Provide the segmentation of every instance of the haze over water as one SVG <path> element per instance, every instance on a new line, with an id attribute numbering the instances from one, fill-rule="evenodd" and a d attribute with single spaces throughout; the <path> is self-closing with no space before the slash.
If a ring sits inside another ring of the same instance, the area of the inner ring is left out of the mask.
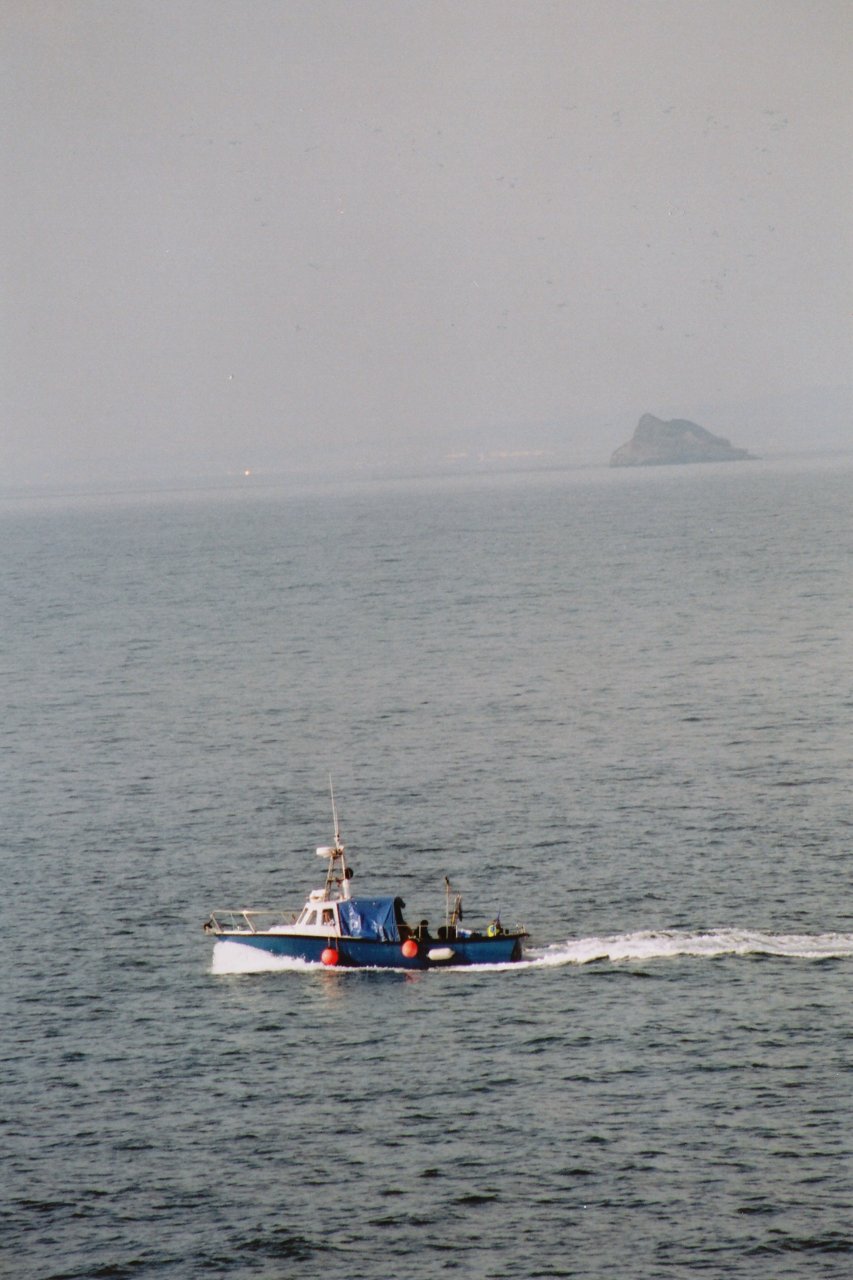
<path id="1" fill-rule="evenodd" d="M 10 125 L 1 139 L 4 375 L 0 383 L 0 487 L 162 481 L 205 475 L 418 469 L 508 453 L 560 464 L 600 464 L 629 437 L 642 413 L 688 418 L 760 455 L 851 447 L 851 8 L 844 0 L 527 0 L 358 0 L 121 0 L 5 0 L 0 21 L 0 105 Z"/>
<path id="2" fill-rule="evenodd" d="M 4 672 L 2 873 L 9 915 L 0 937 L 6 1058 L 0 1089 L 6 1192 L 0 1211 L 0 1270 L 20 1280 L 96 1277 L 417 1277 L 462 1271 L 476 1277 L 792 1278 L 847 1276 L 852 1255 L 849 984 L 853 954 L 850 865 L 851 553 L 853 469 L 849 461 L 675 468 L 635 474 L 600 470 L 356 485 L 303 492 L 267 487 L 2 503 Z M 531 933 L 528 963 L 500 972 L 348 973 L 224 965 L 200 926 L 213 906 L 298 904 L 319 876 L 314 847 L 330 839 L 329 770 L 359 887 L 404 894 L 410 914 L 441 922 L 445 873 L 465 892 L 466 920 L 524 920 Z"/>

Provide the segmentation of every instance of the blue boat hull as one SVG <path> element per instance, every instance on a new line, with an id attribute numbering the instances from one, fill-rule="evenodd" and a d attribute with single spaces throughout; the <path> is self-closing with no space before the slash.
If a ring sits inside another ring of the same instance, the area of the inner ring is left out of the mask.
<path id="1" fill-rule="evenodd" d="M 351 938 L 328 939 L 320 937 L 257 932 L 253 933 L 222 931 L 216 934 L 218 941 L 251 947 L 276 957 L 296 959 L 311 963 L 320 963 L 324 949 L 331 946 L 338 952 L 338 966 L 350 968 L 387 968 L 413 970 L 512 963 L 522 959 L 522 934 L 506 934 L 495 937 L 469 938 L 456 938 L 449 942 L 434 940 L 420 943 L 415 957 L 404 956 L 400 941 L 390 942 Z M 454 954 L 450 958 L 431 959 L 428 952 L 450 948 Z"/>

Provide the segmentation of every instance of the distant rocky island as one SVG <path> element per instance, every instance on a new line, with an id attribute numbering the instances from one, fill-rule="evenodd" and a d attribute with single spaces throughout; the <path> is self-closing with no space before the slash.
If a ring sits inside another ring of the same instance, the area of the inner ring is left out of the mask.
<path id="1" fill-rule="evenodd" d="M 632 439 L 614 452 L 609 462 L 612 467 L 671 465 L 688 463 L 748 460 L 754 457 L 746 449 L 733 447 L 729 441 L 688 420 L 676 419 L 665 421 L 645 413 L 640 419 Z"/>

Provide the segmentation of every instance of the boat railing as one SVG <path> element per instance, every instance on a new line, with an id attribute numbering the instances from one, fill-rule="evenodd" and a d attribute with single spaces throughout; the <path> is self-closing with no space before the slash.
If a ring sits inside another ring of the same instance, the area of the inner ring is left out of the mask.
<path id="1" fill-rule="evenodd" d="M 217 909 L 212 911 L 204 926 L 205 931 L 214 933 L 235 931 L 248 933 L 265 932 L 275 925 L 289 925 L 295 923 L 301 911 L 301 907 L 295 910 L 285 909 Z"/>

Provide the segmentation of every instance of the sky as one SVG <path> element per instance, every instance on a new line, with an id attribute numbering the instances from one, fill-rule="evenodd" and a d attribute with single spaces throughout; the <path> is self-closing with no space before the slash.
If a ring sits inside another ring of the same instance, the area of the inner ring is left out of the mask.
<path id="1" fill-rule="evenodd" d="M 690 418 L 757 453 L 851 448 L 853 8 L 847 0 L 226 0 L 4 0 L 0 14 L 2 312 L 0 319 L 0 482 L 11 485 L 202 476 L 465 466 L 496 459 L 547 464 L 605 463 L 645 413 Z"/>

